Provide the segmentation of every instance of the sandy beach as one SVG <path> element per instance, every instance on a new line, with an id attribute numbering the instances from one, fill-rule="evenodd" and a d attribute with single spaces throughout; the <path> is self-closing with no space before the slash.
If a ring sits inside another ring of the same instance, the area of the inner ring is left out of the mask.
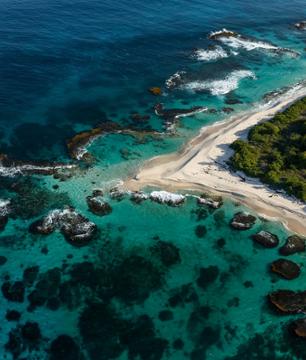
<path id="1" fill-rule="evenodd" d="M 171 191 L 188 191 L 192 190 L 201 191 L 206 191 L 236 200 L 254 210 L 262 217 L 282 222 L 288 229 L 299 234 L 306 235 L 306 204 L 286 195 L 270 189 L 259 181 L 241 174 L 230 171 L 226 163 L 233 153 L 229 145 L 239 138 L 243 139 L 247 137 L 248 131 L 255 125 L 272 117 L 300 98 L 306 96 L 306 89 L 302 85 L 291 90 L 266 104 L 259 105 L 247 113 L 243 113 L 221 122 L 202 128 L 199 134 L 176 153 L 157 157 L 146 162 L 135 177 L 126 181 L 125 186 L 132 191 L 139 190 L 147 186 L 156 186 Z"/>

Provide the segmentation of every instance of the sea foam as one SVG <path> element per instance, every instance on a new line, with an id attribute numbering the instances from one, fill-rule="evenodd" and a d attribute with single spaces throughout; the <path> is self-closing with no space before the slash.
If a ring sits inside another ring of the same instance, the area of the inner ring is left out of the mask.
<path id="1" fill-rule="evenodd" d="M 246 70 L 235 70 L 228 75 L 223 79 L 207 81 L 193 81 L 184 85 L 185 89 L 193 91 L 209 91 L 213 95 L 217 96 L 220 95 L 224 95 L 238 88 L 240 80 L 247 78 L 256 79 L 255 75 L 252 71 Z"/>
<path id="2" fill-rule="evenodd" d="M 198 49 L 194 52 L 193 57 L 194 58 L 200 61 L 214 61 L 223 58 L 227 58 L 229 55 L 221 46 L 217 46 L 211 49 Z"/>

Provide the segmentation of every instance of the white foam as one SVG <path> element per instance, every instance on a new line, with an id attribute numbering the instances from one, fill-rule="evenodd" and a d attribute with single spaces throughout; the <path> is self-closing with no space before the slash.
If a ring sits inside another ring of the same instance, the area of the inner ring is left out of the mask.
<path id="1" fill-rule="evenodd" d="M 166 87 L 169 89 L 170 89 L 179 85 L 179 84 L 182 80 L 182 76 L 187 72 L 184 71 L 179 71 L 169 77 L 165 82 Z"/>
<path id="2" fill-rule="evenodd" d="M 211 34 L 211 36 L 218 36 L 217 40 L 230 47 L 236 50 L 239 49 L 243 49 L 248 51 L 257 50 L 264 50 L 283 53 L 286 53 L 293 56 L 299 56 L 300 54 L 299 52 L 286 48 L 279 47 L 271 43 L 251 38 L 245 37 L 241 35 L 225 29 L 221 30 Z M 227 35 L 222 36 L 223 32 Z"/>
<path id="3" fill-rule="evenodd" d="M 212 61 L 217 60 L 222 58 L 226 58 L 229 56 L 227 52 L 220 46 L 216 46 L 215 48 L 211 49 L 197 49 L 194 54 L 193 57 L 200 61 Z"/>
<path id="4" fill-rule="evenodd" d="M 256 79 L 255 75 L 252 71 L 246 70 L 235 70 L 224 78 L 225 79 L 206 81 L 194 81 L 184 85 L 185 89 L 193 91 L 198 91 L 205 90 L 210 91 L 211 94 L 217 96 L 226 94 L 238 88 L 240 80 L 247 78 Z"/>
<path id="5" fill-rule="evenodd" d="M 71 169 L 76 167 L 77 166 L 71 164 L 65 165 L 45 166 L 38 166 L 29 164 L 12 166 L 7 167 L 5 166 L 1 166 L 1 162 L 0 165 L 0 176 L 7 177 L 13 177 L 17 175 L 22 175 L 25 173 L 29 172 L 58 170 L 63 169 Z"/>
<path id="6" fill-rule="evenodd" d="M 185 196 L 180 194 L 173 193 L 165 191 L 152 191 L 150 195 L 150 199 L 161 203 L 174 204 L 180 204 L 185 201 Z"/>
<path id="7" fill-rule="evenodd" d="M 10 211 L 9 207 L 10 203 L 10 200 L 6 199 L 0 199 L 0 216 L 4 216 L 8 215 Z"/>

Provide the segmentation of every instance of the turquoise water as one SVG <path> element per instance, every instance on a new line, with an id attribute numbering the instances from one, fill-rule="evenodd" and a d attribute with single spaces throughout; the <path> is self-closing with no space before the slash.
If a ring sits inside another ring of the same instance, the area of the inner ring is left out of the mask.
<path id="1" fill-rule="evenodd" d="M 268 306 L 267 293 L 281 288 L 305 290 L 304 254 L 290 256 L 302 267 L 301 276 L 293 281 L 282 280 L 269 272 L 269 264 L 279 257 L 277 249 L 264 249 L 254 244 L 250 236 L 262 229 L 276 233 L 283 245 L 289 233 L 282 225 L 257 218 L 255 226 L 246 232 L 234 231 L 229 225 L 234 213 L 247 209 L 227 199 L 219 210 L 198 206 L 195 198 L 190 197 L 178 208 L 147 201 L 135 205 L 126 193 L 121 201 L 109 198 L 107 190 L 127 177 L 132 176 L 146 159 L 177 150 L 203 126 L 230 117 L 220 111 L 224 107 L 232 107 L 236 113 L 252 109 L 268 92 L 291 86 L 305 78 L 305 33 L 294 29 L 291 24 L 306 18 L 304 0 L 248 3 L 236 0 L 225 3 L 218 1 L 153 1 L 149 4 L 138 1 L 53 1 L 31 1 L 1 2 L 1 35 L 0 70 L 2 85 L 0 91 L 0 151 L 15 159 L 27 160 L 70 161 L 64 142 L 77 132 L 91 128 L 109 119 L 127 127 L 131 113 L 147 114 L 151 116 L 147 123 L 138 125 L 139 130 L 146 126 L 162 133 L 157 138 L 149 137 L 141 141 L 128 135 L 108 135 L 96 139 L 88 148 L 95 161 L 88 167 L 84 166 L 68 179 L 61 181 L 52 177 L 22 176 L 0 179 L 0 199 L 11 199 L 13 206 L 7 225 L 0 235 L 0 254 L 8 260 L 0 267 L 2 283 L 22 280 L 26 284 L 24 301 L 8 301 L 1 292 L 0 302 L 1 329 L 0 352 L 3 359 L 143 359 L 306 359 L 304 341 L 290 336 L 286 326 L 296 316 L 279 316 Z M 52 210 L 69 205 L 97 225 L 98 233 L 85 247 L 73 247 L 58 230 L 49 235 L 35 235 L 28 232 L 29 225 Z M 256 39 L 300 52 L 298 57 L 262 49 L 235 48 L 219 43 L 229 56 L 209 61 L 195 59 L 195 48 L 204 50 L 213 43 L 207 39 L 208 33 L 225 27 Z M 172 134 L 165 134 L 162 119 L 154 114 L 153 105 L 162 101 L 166 109 L 205 106 L 218 110 L 216 114 L 203 113 L 181 119 Z M 89 211 L 85 198 L 96 189 L 104 189 L 106 201 L 113 207 L 111 214 L 101 217 Z M 41 338 L 30 340 L 24 337 L 21 330 L 27 321 L 35 322 L 40 326 Z M 164 82 L 178 71 L 185 71 L 182 86 L 169 91 Z M 62 334 L 72 337 L 67 352 L 54 351 L 54 340 Z M 23 277 L 24 269 L 39 266 L 37 278 L 29 285 Z M 44 299 L 43 304 L 32 309 L 28 298 L 35 288 Z M 22 313 L 19 322 L 6 320 L 7 311 L 15 309 Z M 189 91 L 187 85 L 195 81 L 208 87 L 209 91 Z M 163 96 L 155 98 L 147 91 L 150 86 L 162 86 Z M 250 74 L 235 83 L 232 73 L 244 70 Z M 239 100 L 238 104 L 226 104 L 231 99 Z"/>

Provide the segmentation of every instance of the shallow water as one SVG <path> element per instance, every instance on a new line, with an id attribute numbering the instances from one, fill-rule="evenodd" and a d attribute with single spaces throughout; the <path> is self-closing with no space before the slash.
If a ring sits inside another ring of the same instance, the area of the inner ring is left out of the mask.
<path id="1" fill-rule="evenodd" d="M 267 304 L 267 293 L 280 288 L 305 290 L 304 254 L 289 257 L 302 266 L 301 277 L 290 282 L 269 274 L 269 264 L 279 257 L 277 249 L 263 249 L 253 243 L 250 236 L 263 228 L 277 234 L 282 245 L 289 235 L 282 225 L 258 219 L 252 230 L 241 232 L 229 228 L 230 219 L 243 207 L 228 200 L 217 210 L 198 206 L 194 197 L 178 208 L 147 201 L 140 204 L 132 203 L 127 193 L 121 202 L 105 196 L 114 211 L 103 218 L 89 211 L 85 198 L 96 188 L 108 189 L 123 178 L 133 175 L 147 158 L 176 150 L 202 127 L 230 116 L 220 112 L 213 114 L 205 112 L 179 120 L 175 134 L 141 140 L 125 135 L 109 135 L 98 138 L 88 148 L 95 161 L 88 167 L 84 166 L 72 178 L 62 181 L 48 177 L 0 179 L 0 198 L 11 198 L 17 209 L 0 235 L 0 254 L 8 259 L 0 268 L 2 282 L 22 280 L 24 268 L 39 266 L 39 275 L 32 285 L 27 285 L 23 302 L 12 302 L 0 296 L 0 314 L 2 321 L 0 340 L 1 357 L 9 359 L 14 357 L 7 346 L 9 331 L 32 320 L 39 324 L 42 336 L 39 341 L 24 341 L 24 347 L 14 355 L 19 359 L 55 359 L 49 352 L 51 342 L 59 335 L 67 334 L 72 337 L 86 359 L 250 359 L 302 359 L 306 357 L 303 341 L 289 336 L 286 324 L 296 316 L 279 316 Z M 267 92 L 290 86 L 305 78 L 305 33 L 294 29 L 291 24 L 306 18 L 305 1 L 248 2 L 236 0 L 226 3 L 218 1 L 152 1 L 148 4 L 138 1 L 59 1 L 21 0 L 1 3 L 0 20 L 1 41 L 0 64 L 1 83 L 0 94 L 0 151 L 15 159 L 30 160 L 70 161 L 64 143 L 76 132 L 91 128 L 109 119 L 126 127 L 132 113 L 150 114 L 150 120 L 138 128 L 150 125 L 154 130 L 164 131 L 162 119 L 154 114 L 153 107 L 157 102 L 163 102 L 166 108 L 187 108 L 201 105 L 219 110 L 231 106 L 236 112 L 248 110 L 260 101 Z M 58 230 L 47 236 L 29 234 L 28 226 L 50 210 L 70 205 L 97 225 L 99 234 L 88 245 L 78 248 L 69 244 Z M 207 40 L 208 33 L 225 27 L 259 40 L 300 52 L 300 56 L 294 57 L 289 54 L 277 54 L 265 49 L 236 48 Z M 229 56 L 210 60 L 196 59 L 194 48 L 205 50 L 210 45 L 220 45 Z M 46 297 L 44 304 L 31 309 L 27 297 L 37 286 L 38 279 L 53 286 L 38 290 Z M 166 89 L 165 81 L 177 71 L 185 71 L 183 85 L 173 90 Z M 18 323 L 5 320 L 7 310 L 18 309 L 22 315 Z M 165 94 L 161 97 L 154 97 L 146 90 L 152 86 L 161 86 Z M 188 84 L 197 82 L 206 92 L 190 91 Z M 59 267 L 60 281 L 46 271 Z M 51 311 L 47 298 L 57 302 L 58 308 Z M 230 76 L 241 72 L 252 76 Z M 9 190 L 15 181 L 18 189 Z M 226 104 L 233 99 L 241 103 Z"/>

